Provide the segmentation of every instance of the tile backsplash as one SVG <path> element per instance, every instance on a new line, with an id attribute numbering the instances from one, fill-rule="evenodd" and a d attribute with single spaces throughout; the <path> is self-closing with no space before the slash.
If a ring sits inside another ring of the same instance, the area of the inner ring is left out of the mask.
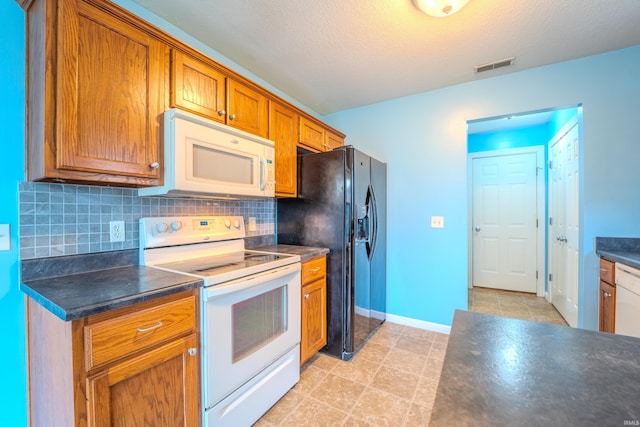
<path id="1" fill-rule="evenodd" d="M 144 217 L 183 215 L 187 216 L 204 215 L 243 215 L 246 228 L 249 216 L 256 217 L 257 231 L 247 232 L 247 237 L 273 235 L 275 231 L 275 199 L 267 199 L 228 201 L 208 199 L 158 197 L 138 197 L 136 189 L 65 184 L 22 182 L 19 186 L 19 229 L 20 259 L 29 259 L 139 248 L 138 219 Z M 125 242 L 109 242 L 109 221 L 125 221 Z"/>

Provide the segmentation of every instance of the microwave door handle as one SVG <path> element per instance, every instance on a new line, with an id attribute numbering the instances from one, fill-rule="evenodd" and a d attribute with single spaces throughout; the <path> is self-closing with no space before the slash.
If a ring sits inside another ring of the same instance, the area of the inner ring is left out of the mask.
<path id="1" fill-rule="evenodd" d="M 265 161 L 264 159 L 261 155 L 259 159 L 260 167 L 260 191 L 263 191 L 265 188 L 265 180 L 266 182 L 265 175 Z"/>

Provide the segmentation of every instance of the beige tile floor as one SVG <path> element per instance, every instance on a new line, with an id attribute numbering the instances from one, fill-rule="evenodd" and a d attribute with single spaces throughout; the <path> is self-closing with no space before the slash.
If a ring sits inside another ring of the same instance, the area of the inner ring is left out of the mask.
<path id="1" fill-rule="evenodd" d="M 448 339 L 447 335 L 386 322 L 370 339 L 349 363 L 319 353 L 302 367 L 300 382 L 291 390 L 254 425 L 262 427 L 275 426 L 427 426 L 429 420 Z"/>
<path id="2" fill-rule="evenodd" d="M 448 335 L 386 322 L 369 340 L 349 363 L 319 353 L 302 367 L 300 382 L 293 388 L 256 423 L 255 427 L 286 426 L 298 427 L 309 426 L 343 426 L 347 427 L 368 426 L 428 426 L 448 339 Z M 469 310 L 508 317 L 567 325 L 554 307 L 545 300 L 532 295 L 478 288 L 469 290 Z"/>
<path id="3" fill-rule="evenodd" d="M 484 313 L 525 320 L 556 324 L 567 326 L 566 322 L 553 305 L 548 302 L 542 297 L 538 297 L 533 294 L 506 291 L 484 288 L 471 288 L 469 292 L 468 300 L 469 304 L 469 311 Z"/>

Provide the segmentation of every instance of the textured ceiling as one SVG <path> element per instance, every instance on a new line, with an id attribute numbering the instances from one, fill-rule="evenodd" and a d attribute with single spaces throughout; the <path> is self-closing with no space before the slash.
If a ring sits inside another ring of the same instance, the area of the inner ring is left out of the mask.
<path id="1" fill-rule="evenodd" d="M 322 114 L 329 113 L 506 73 L 522 70 L 640 44 L 640 0 L 472 0 L 458 13 L 445 18 L 432 18 L 417 10 L 409 0 L 133 0 L 209 46 L 302 103 Z M 473 67 L 513 56 L 517 57 L 513 66 L 478 74 Z"/>

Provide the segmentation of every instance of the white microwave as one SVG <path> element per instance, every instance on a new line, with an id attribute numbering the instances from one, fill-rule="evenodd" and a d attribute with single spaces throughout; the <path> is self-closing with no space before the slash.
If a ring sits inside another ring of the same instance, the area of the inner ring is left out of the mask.
<path id="1" fill-rule="evenodd" d="M 274 142 L 269 140 L 193 114 L 174 108 L 164 112 L 164 166 L 164 186 L 140 188 L 137 193 L 141 196 L 155 196 L 159 195 L 174 196 L 210 197 L 236 199 L 260 197 L 275 197 Z"/>

